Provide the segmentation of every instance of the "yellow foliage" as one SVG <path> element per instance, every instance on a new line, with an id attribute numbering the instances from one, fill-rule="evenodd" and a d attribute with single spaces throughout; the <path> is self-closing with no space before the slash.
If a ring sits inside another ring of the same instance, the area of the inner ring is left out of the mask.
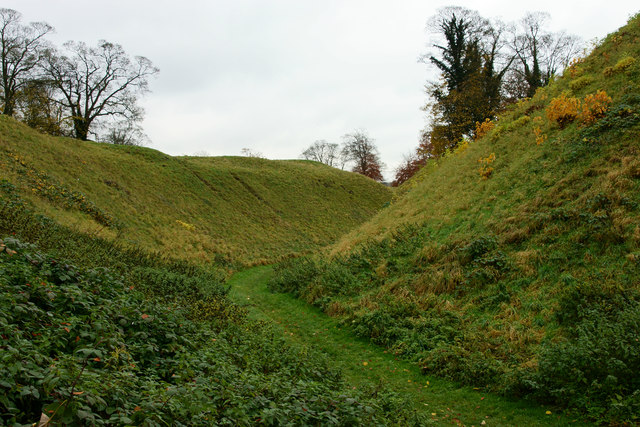
<path id="1" fill-rule="evenodd" d="M 483 179 L 487 179 L 491 176 L 494 169 L 489 165 L 494 162 L 496 157 L 494 153 L 492 153 L 485 158 L 478 159 L 478 162 L 481 163 L 481 167 L 477 170 Z"/>
<path id="2" fill-rule="evenodd" d="M 567 68 L 569 72 L 571 77 L 574 78 L 580 76 L 582 73 L 582 69 L 578 66 L 581 64 L 585 62 L 585 58 L 579 57 L 581 58 L 576 58 L 572 59 Z"/>
<path id="3" fill-rule="evenodd" d="M 594 78 L 591 76 L 582 76 L 568 83 L 570 87 L 573 92 L 576 92 L 594 82 Z"/>
<path id="4" fill-rule="evenodd" d="M 547 137 L 548 136 L 542 132 L 541 125 L 544 120 L 542 116 L 536 116 L 533 120 L 533 121 L 535 125 L 533 129 L 534 135 L 535 135 L 536 145 L 540 145 L 546 141 Z"/>
<path id="5" fill-rule="evenodd" d="M 490 131 L 494 128 L 495 124 L 491 119 L 487 118 L 482 123 L 478 122 L 476 122 L 475 136 L 473 139 L 478 140 L 482 138 Z"/>
<path id="6" fill-rule="evenodd" d="M 537 145 L 541 145 L 547 139 L 547 135 L 543 133 L 541 128 L 539 126 L 535 126 L 533 130 L 535 137 L 536 143 Z"/>
<path id="7" fill-rule="evenodd" d="M 619 60 L 614 67 L 614 72 L 625 72 L 631 68 L 636 61 L 636 58 L 631 56 L 627 56 Z"/>
<path id="8" fill-rule="evenodd" d="M 469 141 L 466 139 L 462 139 L 458 144 L 453 150 L 452 153 L 454 155 L 458 155 L 464 152 L 469 146 Z"/>
<path id="9" fill-rule="evenodd" d="M 626 56 L 621 59 L 617 62 L 615 66 L 611 67 L 606 67 L 603 73 L 606 77 L 610 77 L 616 74 L 620 73 L 624 73 L 628 71 L 636 62 L 636 58 L 631 56 Z"/>
<path id="10" fill-rule="evenodd" d="M 180 220 L 176 220 L 176 224 L 177 223 L 181 226 L 189 231 L 195 231 L 195 226 L 192 224 L 187 223 Z"/>
<path id="11" fill-rule="evenodd" d="M 583 123 L 588 125 L 593 123 L 598 119 L 604 117 L 604 116 L 608 110 L 612 100 L 603 89 L 597 92 L 586 96 L 582 104 L 582 110 L 580 116 L 580 118 Z"/>
<path id="12" fill-rule="evenodd" d="M 575 120 L 578 115 L 578 111 L 580 106 L 580 102 L 577 98 L 569 97 L 564 93 L 558 97 L 551 100 L 546 110 L 547 119 L 557 122 L 562 129 L 568 124 Z"/>

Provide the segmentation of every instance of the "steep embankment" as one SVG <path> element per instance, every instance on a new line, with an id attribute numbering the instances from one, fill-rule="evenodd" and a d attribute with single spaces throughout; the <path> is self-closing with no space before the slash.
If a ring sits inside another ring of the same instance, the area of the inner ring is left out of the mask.
<path id="1" fill-rule="evenodd" d="M 172 157 L 148 148 L 115 146 L 42 135 L 9 118 L 0 117 L 0 172 L 4 181 L 17 186 L 12 191 L 34 206 L 36 210 L 60 223 L 100 237 L 135 242 L 144 248 L 172 253 L 174 257 L 199 261 L 224 260 L 249 264 L 268 262 L 328 244 L 345 232 L 369 218 L 391 197 L 387 188 L 367 178 L 312 162 L 298 161 L 272 161 L 263 159 L 234 157 L 212 158 Z M 7 198 L 8 187 L 2 195 Z"/>
<path id="2" fill-rule="evenodd" d="M 495 122 L 485 124 L 484 136 L 429 164 L 400 190 L 397 200 L 369 222 L 344 237 L 331 251 L 331 258 L 303 258 L 280 266 L 271 287 L 292 292 L 342 318 L 356 332 L 419 364 L 424 371 L 512 395 L 532 395 L 547 402 L 577 408 L 595 418 L 616 422 L 640 417 L 640 265 L 640 18 L 635 17 L 620 31 L 607 37 L 588 57 L 575 62 L 554 83 L 515 105 Z"/>

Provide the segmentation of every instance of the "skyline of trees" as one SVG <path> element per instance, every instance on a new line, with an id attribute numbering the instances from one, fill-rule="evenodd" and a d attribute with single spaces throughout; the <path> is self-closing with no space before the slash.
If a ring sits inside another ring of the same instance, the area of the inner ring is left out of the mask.
<path id="1" fill-rule="evenodd" d="M 351 164 L 351 171 L 368 177 L 377 181 L 383 181 L 383 177 L 382 172 L 386 165 L 381 161 L 379 152 L 372 138 L 363 130 L 355 130 L 342 136 L 343 142 L 341 146 L 336 143 L 330 143 L 325 140 L 317 140 L 299 156 L 304 159 L 315 161 L 344 170 L 347 165 Z"/>
<path id="2" fill-rule="evenodd" d="M 75 138 L 85 140 L 100 118 L 115 118 L 125 122 L 124 126 L 120 125 L 120 129 L 127 129 L 127 125 L 131 128 L 142 119 L 143 111 L 137 102 L 139 96 L 148 92 L 148 79 L 160 71 L 147 58 L 139 56 L 131 59 L 120 45 L 101 40 L 96 47 L 90 47 L 86 43 L 70 41 L 63 45 L 64 50 L 48 49 L 42 64 L 42 78 L 50 84 L 59 95 L 55 101 L 69 111 Z M 112 124 L 108 130 L 112 133 L 117 132 L 118 125 Z M 121 138 L 113 141 L 127 141 Z"/>
<path id="3" fill-rule="evenodd" d="M 551 15 L 543 12 L 528 12 L 516 23 L 506 23 L 482 17 L 476 11 L 462 7 L 450 6 L 439 10 L 427 23 L 432 33 L 432 51 L 422 56 L 422 61 L 438 71 L 441 78 L 429 82 L 426 89 L 429 99 L 424 107 L 430 122 L 421 133 L 418 149 L 407 156 L 396 172 L 406 175 L 426 162 L 428 158 L 441 156 L 464 138 L 471 139 L 477 122 L 493 118 L 509 103 L 534 93 L 536 89 L 544 85 L 578 53 L 580 48 L 577 37 L 561 32 L 552 32 L 546 29 Z M 81 41 L 71 41 L 57 48 L 45 39 L 55 29 L 45 22 L 22 23 L 22 14 L 12 9 L 0 9 L 0 59 L 1 63 L 0 96 L 3 114 L 16 117 L 36 129 L 54 135 L 63 135 L 118 144 L 139 144 L 147 138 L 140 125 L 144 112 L 137 102 L 149 89 L 149 80 L 160 71 L 145 57 L 130 57 L 120 45 L 103 40 L 93 47 Z M 307 157 L 330 165 L 344 167 L 345 155 L 338 145 L 321 140 L 308 148 Z M 382 163 L 378 152 L 370 159 L 372 164 Z M 376 175 L 371 171 L 361 170 L 365 174 Z"/>

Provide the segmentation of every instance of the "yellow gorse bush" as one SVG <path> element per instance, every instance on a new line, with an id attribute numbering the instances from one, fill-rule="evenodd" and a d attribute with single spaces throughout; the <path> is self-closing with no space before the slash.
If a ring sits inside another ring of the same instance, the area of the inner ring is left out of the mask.
<path id="1" fill-rule="evenodd" d="M 543 133 L 543 132 L 540 126 L 544 119 L 542 117 L 538 116 L 534 118 L 534 120 L 535 126 L 533 130 L 535 136 L 536 142 L 537 145 L 541 145 L 547 139 L 547 135 Z"/>
<path id="2" fill-rule="evenodd" d="M 573 97 L 569 97 L 564 93 L 558 97 L 551 100 L 546 110 L 547 119 L 557 122 L 561 129 L 572 122 L 578 117 L 584 125 L 589 125 L 593 123 L 604 116 L 608 110 L 612 100 L 604 90 L 599 90 L 596 92 L 585 96 L 582 102 L 578 99 Z"/>

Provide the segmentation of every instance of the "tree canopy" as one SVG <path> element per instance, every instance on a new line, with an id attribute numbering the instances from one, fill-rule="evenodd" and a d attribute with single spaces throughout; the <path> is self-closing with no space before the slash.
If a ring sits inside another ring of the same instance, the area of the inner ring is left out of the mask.
<path id="1" fill-rule="evenodd" d="M 149 90 L 149 79 L 158 73 L 158 69 L 146 58 L 140 56 L 130 57 L 121 46 L 104 40 L 92 47 L 82 42 L 68 41 L 60 50 L 45 39 L 53 31 L 53 27 L 43 22 L 23 24 L 21 14 L 15 10 L 3 8 L 0 12 L 0 100 L 3 114 L 16 117 L 35 129 L 54 135 L 65 135 L 87 140 L 91 134 L 99 141 L 121 144 L 141 144 L 146 138 L 140 124 L 143 114 L 137 99 Z"/>
<path id="2" fill-rule="evenodd" d="M 363 175 L 378 181 L 383 181 L 382 170 L 385 165 L 381 162 L 379 154 L 373 140 L 363 130 L 359 130 L 343 135 L 344 142 L 342 152 L 346 161 L 350 161 L 354 163 L 352 171 Z"/>
<path id="3" fill-rule="evenodd" d="M 428 98 L 424 109 L 429 115 L 429 123 L 421 133 L 419 146 L 414 153 L 409 154 L 397 169 L 394 184 L 399 185 L 416 173 L 429 158 L 443 156 L 465 139 L 470 140 L 474 138 L 477 127 L 487 119 L 494 119 L 507 104 L 522 98 L 532 96 L 538 88 L 547 84 L 556 72 L 567 65 L 580 51 L 578 38 L 563 32 L 554 33 L 545 29 L 550 14 L 540 12 L 528 13 L 516 24 L 507 24 L 497 20 L 484 19 L 475 11 L 460 7 L 447 7 L 439 10 L 428 22 L 427 27 L 432 35 L 431 43 L 432 51 L 422 56 L 421 61 L 438 70 L 439 78 L 428 83 L 426 87 Z"/>
<path id="4" fill-rule="evenodd" d="M 17 101 L 20 91 L 31 81 L 36 78 L 36 69 L 40 62 L 46 45 L 45 36 L 54 30 L 52 26 L 42 22 L 33 22 L 25 25 L 21 23 L 22 17 L 20 13 L 11 9 L 1 8 L 0 13 L 0 54 L 1 78 L 0 83 L 2 107 L 2 113 L 11 116 L 15 114 Z"/>
<path id="5" fill-rule="evenodd" d="M 113 117 L 132 122 L 139 121 L 143 113 L 137 102 L 138 96 L 148 91 L 149 78 L 158 73 L 158 69 L 146 58 L 139 56 L 132 58 L 128 56 L 120 45 L 101 40 L 96 47 L 89 47 L 83 42 L 68 42 L 64 44 L 65 52 L 50 51 L 42 67 L 47 78 L 60 94 L 58 102 L 70 111 L 75 137 L 79 139 L 86 140 L 96 120 L 102 118 Z"/>

